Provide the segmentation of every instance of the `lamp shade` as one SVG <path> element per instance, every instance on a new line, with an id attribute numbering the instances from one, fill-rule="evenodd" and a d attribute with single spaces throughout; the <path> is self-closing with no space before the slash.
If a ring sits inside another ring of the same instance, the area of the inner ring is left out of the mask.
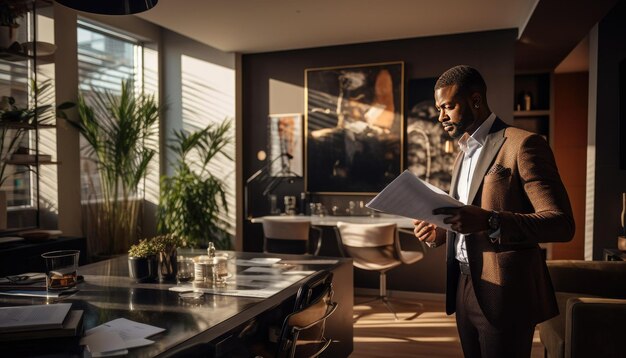
<path id="1" fill-rule="evenodd" d="M 77 10 L 96 14 L 111 15 L 125 15 L 139 13 L 150 9 L 157 5 L 158 0 L 57 0 L 56 2 L 70 8 Z"/>

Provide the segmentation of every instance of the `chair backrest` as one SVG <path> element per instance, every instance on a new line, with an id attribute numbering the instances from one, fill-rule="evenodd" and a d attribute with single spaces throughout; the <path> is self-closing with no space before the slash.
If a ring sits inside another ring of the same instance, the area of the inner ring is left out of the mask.
<path id="1" fill-rule="evenodd" d="M 302 240 L 307 241 L 309 237 L 310 225 L 310 220 L 300 220 L 296 218 L 287 218 L 283 219 L 277 218 L 263 218 L 263 232 L 265 237 L 276 240 Z"/>
<path id="2" fill-rule="evenodd" d="M 284 253 L 303 254 L 309 252 L 309 239 L 311 228 L 310 220 L 303 220 L 296 218 L 291 217 L 287 218 L 263 218 L 264 252 Z"/>
<path id="3" fill-rule="evenodd" d="M 332 283 L 332 273 L 328 271 L 322 271 L 303 284 L 297 293 L 294 311 L 285 318 L 281 331 L 281 335 L 278 344 L 276 357 L 316 357 L 329 347 L 331 340 L 325 337 L 325 329 L 326 319 L 334 313 L 337 307 L 337 303 L 332 301 L 333 292 Z"/>
<path id="4" fill-rule="evenodd" d="M 361 269 L 383 271 L 402 264 L 401 263 L 397 250 L 397 228 L 396 224 L 370 224 L 339 222 L 337 223 L 338 237 L 345 255 L 351 257 L 355 266 Z"/>

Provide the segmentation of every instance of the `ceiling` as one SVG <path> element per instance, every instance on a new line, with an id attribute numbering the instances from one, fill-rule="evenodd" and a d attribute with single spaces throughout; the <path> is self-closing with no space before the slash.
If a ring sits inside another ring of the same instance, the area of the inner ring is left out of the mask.
<path id="1" fill-rule="evenodd" d="M 139 15 L 144 19 L 226 52 L 255 53 L 406 38 L 510 28 L 524 28 L 537 0 L 332 0 L 160 0 L 155 8 Z"/>
<path id="2" fill-rule="evenodd" d="M 156 7 L 137 16 L 225 52 L 254 53 L 399 39 L 513 28 L 517 28 L 520 34 L 516 49 L 516 71 L 552 70 L 566 57 L 618 0 L 471 0 L 228 0 L 159 0 Z"/>

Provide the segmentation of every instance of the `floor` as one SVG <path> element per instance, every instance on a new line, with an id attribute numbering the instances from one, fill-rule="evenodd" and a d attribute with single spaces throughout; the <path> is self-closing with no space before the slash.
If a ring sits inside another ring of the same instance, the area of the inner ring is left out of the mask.
<path id="1" fill-rule="evenodd" d="M 404 298 L 400 301 L 396 300 L 395 308 L 399 319 L 395 320 L 393 316 L 380 301 L 372 303 L 359 304 L 367 301 L 369 297 L 356 297 L 354 309 L 354 348 L 352 358 L 369 357 L 463 357 L 461 349 L 454 316 L 446 316 L 445 311 L 444 295 L 434 295 L 424 299 Z M 538 332 L 536 330 L 531 354 L 531 358 L 543 358 L 543 347 L 539 340 Z"/>

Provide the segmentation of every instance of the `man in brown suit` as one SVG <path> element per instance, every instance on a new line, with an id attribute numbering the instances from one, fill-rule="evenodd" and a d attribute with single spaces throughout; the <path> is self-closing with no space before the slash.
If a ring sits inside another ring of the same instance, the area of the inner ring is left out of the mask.
<path id="1" fill-rule="evenodd" d="M 492 113 L 487 103 L 485 82 L 477 70 L 468 66 L 456 66 L 443 73 L 435 85 L 435 99 L 439 114 L 439 121 L 451 137 L 458 139 L 461 151 L 455 161 L 450 194 L 467 205 L 456 208 L 440 208 L 433 211 L 435 215 L 445 215 L 444 222 L 450 224 L 451 230 L 447 231 L 427 222 L 415 220 L 415 236 L 432 247 L 447 243 L 447 286 L 446 309 L 448 314 L 456 313 L 456 320 L 464 355 L 468 357 L 530 357 L 534 325 L 558 314 L 555 296 L 548 272 L 538 244 L 544 242 L 564 242 L 572 239 L 574 231 L 574 222 L 568 197 L 559 175 L 551 149 L 542 136 L 509 126 Z"/>

